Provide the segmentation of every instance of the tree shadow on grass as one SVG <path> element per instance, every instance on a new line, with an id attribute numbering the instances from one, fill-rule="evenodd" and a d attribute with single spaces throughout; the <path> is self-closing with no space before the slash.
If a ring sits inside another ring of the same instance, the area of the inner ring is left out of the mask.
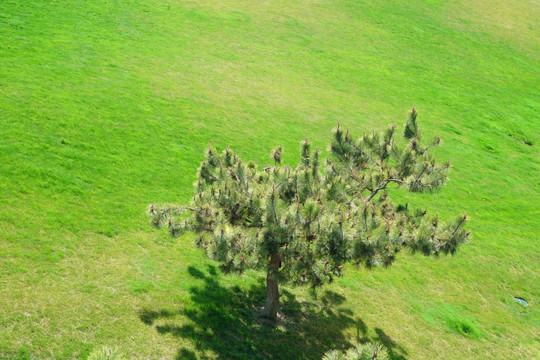
<path id="1" fill-rule="evenodd" d="M 376 336 L 372 337 L 371 338 L 367 336 L 368 331 L 367 327 L 363 321 L 359 319 L 356 324 L 357 335 L 356 333 L 357 341 L 360 343 L 374 342 L 382 344 L 386 347 L 390 360 L 408 360 L 405 356 L 407 352 L 403 347 L 391 339 L 383 330 L 379 328 L 374 328 Z"/>
<path id="2" fill-rule="evenodd" d="M 220 284 L 219 277 L 215 267 L 209 266 L 206 274 L 193 266 L 188 269 L 191 276 L 204 281 L 203 286 L 193 287 L 189 290 L 193 301 L 182 310 L 142 310 L 139 315 L 144 324 L 155 326 L 159 334 L 170 334 L 175 337 L 188 339 L 193 343 L 197 353 L 185 348 L 179 350 L 176 359 L 203 360 L 214 358 L 225 359 L 293 359 L 303 360 L 314 359 L 320 360 L 325 352 L 331 349 L 344 349 L 354 345 L 343 335 L 343 330 L 357 326 L 357 341 L 378 341 L 388 347 L 392 360 L 407 360 L 399 353 L 406 353 L 403 348 L 394 343 L 381 329 L 375 329 L 378 336 L 374 339 L 366 338 L 367 328 L 362 320 L 353 318 L 353 314 L 350 310 L 339 307 L 345 300 L 344 296 L 327 290 L 315 301 L 299 302 L 293 294 L 285 290 L 281 290 L 281 317 L 277 324 L 262 319 L 259 315 L 265 299 L 265 289 L 262 281 L 257 285 L 253 285 L 248 289 L 242 289 L 238 286 L 226 287 Z"/>

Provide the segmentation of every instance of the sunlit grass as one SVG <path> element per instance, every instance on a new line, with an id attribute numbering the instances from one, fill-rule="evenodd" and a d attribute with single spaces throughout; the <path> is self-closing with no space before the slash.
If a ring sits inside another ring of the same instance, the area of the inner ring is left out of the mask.
<path id="1" fill-rule="evenodd" d="M 317 358 L 332 347 L 344 347 L 358 340 L 385 342 L 394 359 L 514 359 L 516 353 L 530 359 L 538 357 L 539 236 L 539 192 L 540 96 L 538 5 L 528 1 L 332 1 L 209 1 L 198 3 L 171 1 L 5 1 L 0 2 L 0 319 L 0 358 L 86 358 L 94 348 L 119 346 L 131 358 Z M 394 195 L 447 218 L 463 211 L 470 215 L 473 240 L 454 258 L 429 259 L 403 254 L 393 269 L 368 271 L 352 269 L 315 300 L 308 289 L 290 289 L 289 322 L 272 329 L 247 315 L 258 309 L 253 289 L 261 289 L 261 274 L 251 273 L 241 277 L 213 275 L 220 280 L 214 285 L 206 258 L 193 248 L 190 236 L 174 240 L 150 227 L 144 211 L 150 202 L 189 201 L 196 170 L 208 142 L 221 148 L 231 145 L 244 158 L 266 165 L 270 148 L 281 143 L 286 150 L 284 162 L 297 162 L 298 143 L 306 136 L 324 150 L 337 120 L 357 135 L 393 124 L 401 126 L 412 104 L 419 110 L 419 121 L 427 137 L 442 136 L 443 144 L 436 155 L 453 163 L 449 184 L 438 194 L 412 196 L 398 192 Z M 236 327 L 230 330 L 201 313 L 217 306 L 212 291 L 223 295 L 222 309 L 231 309 L 245 295 L 247 304 L 225 320 Z M 150 325 L 140 319 L 143 311 L 175 315 L 159 317 Z M 194 321 L 203 319 L 218 338 L 214 340 Z M 521 296 L 531 304 L 523 308 L 512 296 Z M 163 331 L 191 326 L 196 331 Z M 251 348 L 240 346 L 243 338 Z"/>

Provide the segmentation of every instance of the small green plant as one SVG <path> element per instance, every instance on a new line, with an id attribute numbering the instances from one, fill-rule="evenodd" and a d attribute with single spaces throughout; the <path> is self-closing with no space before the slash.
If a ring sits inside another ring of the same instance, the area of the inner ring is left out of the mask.
<path id="1" fill-rule="evenodd" d="M 14 359 L 17 360 L 30 360 L 31 358 L 30 353 L 27 347 L 25 346 L 24 346 L 20 348 L 17 354 Z"/>
<path id="2" fill-rule="evenodd" d="M 447 319 L 448 324 L 450 328 L 454 330 L 458 333 L 462 335 L 467 337 L 476 338 L 480 336 L 479 330 L 475 324 L 471 321 L 467 319 L 461 318 L 455 318 L 453 319 Z"/>
<path id="3" fill-rule="evenodd" d="M 327 352 L 324 356 L 322 360 L 390 360 L 386 349 L 383 345 L 376 343 L 365 343 L 367 344 L 362 344 L 350 349 L 345 352 L 341 352 L 334 350 Z"/>
<path id="4" fill-rule="evenodd" d="M 89 356 L 87 360 L 124 360 L 126 359 L 121 353 L 118 348 L 113 348 L 105 347 L 104 345 L 104 347 L 97 349 L 94 350 Z"/>

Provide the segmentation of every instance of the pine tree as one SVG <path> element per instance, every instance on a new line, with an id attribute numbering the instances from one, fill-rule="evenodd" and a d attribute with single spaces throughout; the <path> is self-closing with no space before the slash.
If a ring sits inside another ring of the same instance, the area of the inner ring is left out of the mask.
<path id="1" fill-rule="evenodd" d="M 440 224 L 438 215 L 429 216 L 425 210 L 410 210 L 407 205 L 396 205 L 391 201 L 387 189 L 392 185 L 414 192 L 429 192 L 439 189 L 445 182 L 449 165 L 437 163 L 430 151 L 441 143 L 438 137 L 424 146 L 417 124 L 417 111 L 413 108 L 405 125 L 403 144 L 397 144 L 394 126 L 379 134 L 365 135 L 356 140 L 339 126 L 334 131 L 329 154 L 323 169 L 320 165 L 318 149 L 313 150 L 309 141 L 305 138 L 300 145 L 300 164 L 295 167 L 281 164 L 283 148 L 279 146 L 270 153 L 274 164 L 260 169 L 252 162 L 243 162 L 229 147 L 221 153 L 209 146 L 199 169 L 191 206 L 163 205 L 151 205 L 149 212 L 156 227 L 167 226 L 174 237 L 186 231 L 195 231 L 198 235 L 196 245 L 205 250 L 209 257 L 221 263 L 223 270 L 241 272 L 247 269 L 263 269 L 267 275 L 267 299 L 263 315 L 276 320 L 279 300 L 279 284 L 286 283 L 320 286 L 343 274 L 343 265 L 348 262 L 369 267 L 391 265 L 402 248 L 427 255 L 454 254 L 470 233 L 463 228 L 468 216 L 460 214 L 455 221 Z"/>

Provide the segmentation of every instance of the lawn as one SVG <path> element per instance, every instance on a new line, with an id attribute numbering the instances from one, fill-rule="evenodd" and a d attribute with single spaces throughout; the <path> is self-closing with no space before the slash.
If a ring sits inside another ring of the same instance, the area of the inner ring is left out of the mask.
<path id="1" fill-rule="evenodd" d="M 0 13 L 0 359 L 85 359 L 95 347 L 115 346 L 134 359 L 320 359 L 324 351 L 370 340 L 382 342 L 389 348 L 392 359 L 540 359 L 540 155 L 540 5 L 530 0 L 291 1 L 65 0 L 1 0 Z M 166 231 L 153 230 L 145 213 L 149 202 L 189 202 L 197 168 L 208 143 L 222 149 L 230 145 L 244 158 L 268 165 L 270 148 L 281 143 L 285 148 L 284 163 L 298 163 L 298 144 L 305 136 L 325 151 L 337 121 L 357 135 L 394 124 L 401 128 L 412 105 L 416 106 L 424 135 L 444 140 L 436 156 L 453 163 L 448 184 L 440 193 L 413 196 L 396 190 L 394 196 L 447 218 L 464 211 L 471 216 L 472 240 L 454 257 L 435 259 L 403 254 L 392 268 L 371 270 L 348 268 L 344 277 L 314 294 L 310 289 L 284 287 L 284 322 L 275 327 L 252 316 L 264 301 L 263 274 L 252 271 L 242 276 L 223 275 L 194 245 L 191 235 L 172 240 Z M 516 295 L 530 302 L 527 308 L 512 299 Z"/>

